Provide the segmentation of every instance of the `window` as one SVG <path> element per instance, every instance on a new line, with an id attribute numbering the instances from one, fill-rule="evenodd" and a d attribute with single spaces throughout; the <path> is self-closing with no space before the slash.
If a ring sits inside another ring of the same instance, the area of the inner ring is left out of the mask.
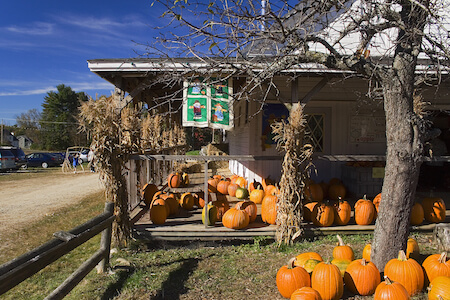
<path id="1" fill-rule="evenodd" d="M 307 121 L 305 143 L 309 143 L 313 146 L 314 152 L 319 153 L 324 153 L 324 114 L 308 114 L 306 118 Z"/>

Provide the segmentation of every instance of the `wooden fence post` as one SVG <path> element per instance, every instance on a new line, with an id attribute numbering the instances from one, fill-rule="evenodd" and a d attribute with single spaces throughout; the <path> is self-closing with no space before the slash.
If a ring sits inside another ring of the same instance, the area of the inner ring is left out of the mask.
<path id="1" fill-rule="evenodd" d="M 109 265 L 110 250 L 111 246 L 112 228 L 112 224 L 111 224 L 103 231 L 101 237 L 100 248 L 104 253 L 104 257 L 100 262 L 97 270 L 102 273 L 106 272 Z M 106 203 L 105 204 L 105 213 L 112 214 L 114 214 L 114 203 L 112 202 L 108 202 Z"/>

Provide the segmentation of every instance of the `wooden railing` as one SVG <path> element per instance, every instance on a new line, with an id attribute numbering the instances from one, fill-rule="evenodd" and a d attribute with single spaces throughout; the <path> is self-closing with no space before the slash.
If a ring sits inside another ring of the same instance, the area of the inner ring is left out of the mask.
<path id="1" fill-rule="evenodd" d="M 63 299 L 98 263 L 100 271 L 105 272 L 109 264 L 109 255 L 110 251 L 112 223 L 115 218 L 114 213 L 114 203 L 109 202 L 105 204 L 105 211 L 96 217 L 77 227 L 67 232 L 61 231 L 54 234 L 55 238 L 33 250 L 10 261 L 0 266 L 0 296 L 55 261 L 102 232 L 100 248 L 94 255 L 82 264 L 82 265 L 45 299 Z"/>

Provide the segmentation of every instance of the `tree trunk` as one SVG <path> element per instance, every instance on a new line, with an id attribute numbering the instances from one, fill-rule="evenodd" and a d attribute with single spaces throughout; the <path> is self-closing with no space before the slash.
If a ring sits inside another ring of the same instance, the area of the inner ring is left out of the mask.
<path id="1" fill-rule="evenodd" d="M 410 231 L 409 220 L 412 206 L 414 202 L 415 194 L 423 152 L 421 138 L 421 132 L 418 128 L 418 121 L 413 108 L 413 89 L 411 77 L 414 76 L 414 62 L 402 60 L 401 65 L 401 70 L 384 82 L 384 105 L 386 117 L 386 127 L 387 149 L 385 176 L 382 191 L 382 198 L 376 223 L 372 248 L 373 261 L 380 271 L 384 270 L 385 264 L 391 259 L 397 257 L 399 249 L 406 250 L 406 244 Z"/>

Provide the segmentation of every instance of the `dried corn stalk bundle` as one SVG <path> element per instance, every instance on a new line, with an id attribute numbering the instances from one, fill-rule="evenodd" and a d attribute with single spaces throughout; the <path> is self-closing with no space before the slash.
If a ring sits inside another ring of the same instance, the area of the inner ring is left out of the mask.
<path id="1" fill-rule="evenodd" d="M 105 187 L 106 201 L 111 201 L 115 203 L 115 209 L 116 221 L 113 225 L 113 240 L 114 244 L 124 246 L 130 236 L 130 226 L 128 210 L 128 198 L 123 170 L 130 154 L 138 151 L 140 132 L 141 127 L 138 112 L 130 108 L 118 109 L 111 98 L 101 97 L 95 101 L 91 99 L 87 102 L 83 103 L 81 107 L 81 118 L 80 123 L 83 130 L 89 130 L 92 134 L 92 143 L 91 147 L 94 151 L 101 180 Z"/>
<path id="2" fill-rule="evenodd" d="M 313 149 L 310 144 L 303 144 L 304 140 L 306 120 L 303 113 L 302 105 L 298 105 L 290 111 L 290 115 L 288 121 L 275 122 L 272 126 L 272 130 L 274 134 L 274 138 L 277 144 L 277 150 L 285 152 L 282 167 L 282 174 L 280 182 L 280 192 L 277 210 L 277 228 L 276 237 L 278 244 L 290 244 L 303 233 L 301 225 L 302 219 L 303 195 L 303 189 L 308 178 L 312 165 L 312 159 Z"/>

